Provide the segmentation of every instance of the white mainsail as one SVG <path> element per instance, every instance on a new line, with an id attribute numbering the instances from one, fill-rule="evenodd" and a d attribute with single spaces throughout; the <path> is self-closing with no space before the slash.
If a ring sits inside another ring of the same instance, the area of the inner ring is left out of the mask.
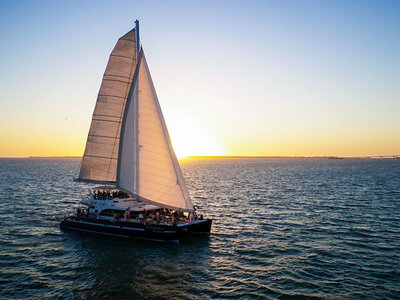
<path id="1" fill-rule="evenodd" d="M 133 29 L 119 39 L 111 54 L 105 71 L 94 111 L 85 149 L 78 181 L 116 183 L 117 162 L 119 150 L 121 126 L 123 116 L 127 97 L 129 92 L 132 80 L 136 67 L 136 51 L 137 47 L 136 42 L 135 29 Z"/>
<path id="2" fill-rule="evenodd" d="M 143 50 L 141 50 L 132 88 L 127 102 L 125 114 L 121 132 L 121 139 L 117 181 L 117 187 L 131 194 L 135 194 L 141 199 L 146 202 L 165 207 L 187 211 L 192 211 L 193 207 L 181 170 L 174 152 L 150 74 Z"/>

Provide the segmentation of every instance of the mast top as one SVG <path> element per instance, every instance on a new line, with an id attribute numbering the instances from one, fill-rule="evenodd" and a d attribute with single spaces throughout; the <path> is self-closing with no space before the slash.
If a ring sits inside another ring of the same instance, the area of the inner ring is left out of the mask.
<path id="1" fill-rule="evenodd" d="M 139 27 L 139 20 L 136 19 L 135 22 L 135 27 L 136 37 L 137 55 L 137 57 L 140 50 L 140 42 Z"/>

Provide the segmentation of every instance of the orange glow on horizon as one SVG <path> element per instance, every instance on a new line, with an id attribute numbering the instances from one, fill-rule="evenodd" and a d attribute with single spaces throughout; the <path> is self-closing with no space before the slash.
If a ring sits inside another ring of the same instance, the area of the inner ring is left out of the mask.
<path id="1" fill-rule="evenodd" d="M 378 138 L 362 137 L 355 139 L 350 136 L 341 139 L 333 138 L 319 139 L 311 137 L 290 138 L 278 140 L 274 139 L 249 137 L 247 139 L 241 138 L 231 140 L 225 139 L 220 141 L 209 129 L 190 119 L 186 120 L 176 118 L 170 122 L 170 134 L 174 149 L 178 159 L 194 156 L 311 156 L 335 156 L 350 157 L 392 155 L 400 155 L 400 142 L 396 142 L 388 135 L 383 135 Z M 45 157 L 58 156 L 75 156 L 79 157 L 83 155 L 86 139 L 86 133 L 65 137 L 48 132 L 39 134 L 31 133 L 25 136 L 19 134 L 5 136 L 5 132 L 0 133 L 0 139 L 3 141 L 0 148 L 0 157 L 16 157 L 39 156 Z"/>

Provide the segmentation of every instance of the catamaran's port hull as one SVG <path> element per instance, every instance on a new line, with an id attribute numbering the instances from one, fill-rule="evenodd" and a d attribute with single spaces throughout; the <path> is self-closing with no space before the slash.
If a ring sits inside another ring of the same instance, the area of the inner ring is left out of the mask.
<path id="1" fill-rule="evenodd" d="M 154 240 L 165 241 L 179 241 L 179 237 L 201 233 L 209 234 L 211 229 L 212 220 L 210 219 L 202 220 L 186 224 L 182 224 L 175 226 L 152 224 L 146 224 L 131 222 L 125 222 L 104 220 L 74 217 L 70 217 L 63 220 L 60 224 L 61 229 L 70 230 L 107 235 L 112 236 L 128 238 L 134 238 Z"/>

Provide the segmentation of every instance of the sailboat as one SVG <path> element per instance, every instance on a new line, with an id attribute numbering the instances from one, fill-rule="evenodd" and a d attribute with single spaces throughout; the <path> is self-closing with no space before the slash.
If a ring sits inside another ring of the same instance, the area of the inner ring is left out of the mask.
<path id="1" fill-rule="evenodd" d="M 212 220 L 199 215 L 193 205 L 179 164 L 174 151 L 152 80 L 143 49 L 140 43 L 139 30 L 139 21 L 136 19 L 134 28 L 119 39 L 110 56 L 103 78 L 94 110 L 79 174 L 75 181 L 98 184 L 89 190 L 88 196 L 80 201 L 80 206 L 74 214 L 65 217 L 60 224 L 61 229 L 74 230 L 116 236 L 168 241 L 178 241 L 182 236 L 200 233 L 210 233 Z"/>

